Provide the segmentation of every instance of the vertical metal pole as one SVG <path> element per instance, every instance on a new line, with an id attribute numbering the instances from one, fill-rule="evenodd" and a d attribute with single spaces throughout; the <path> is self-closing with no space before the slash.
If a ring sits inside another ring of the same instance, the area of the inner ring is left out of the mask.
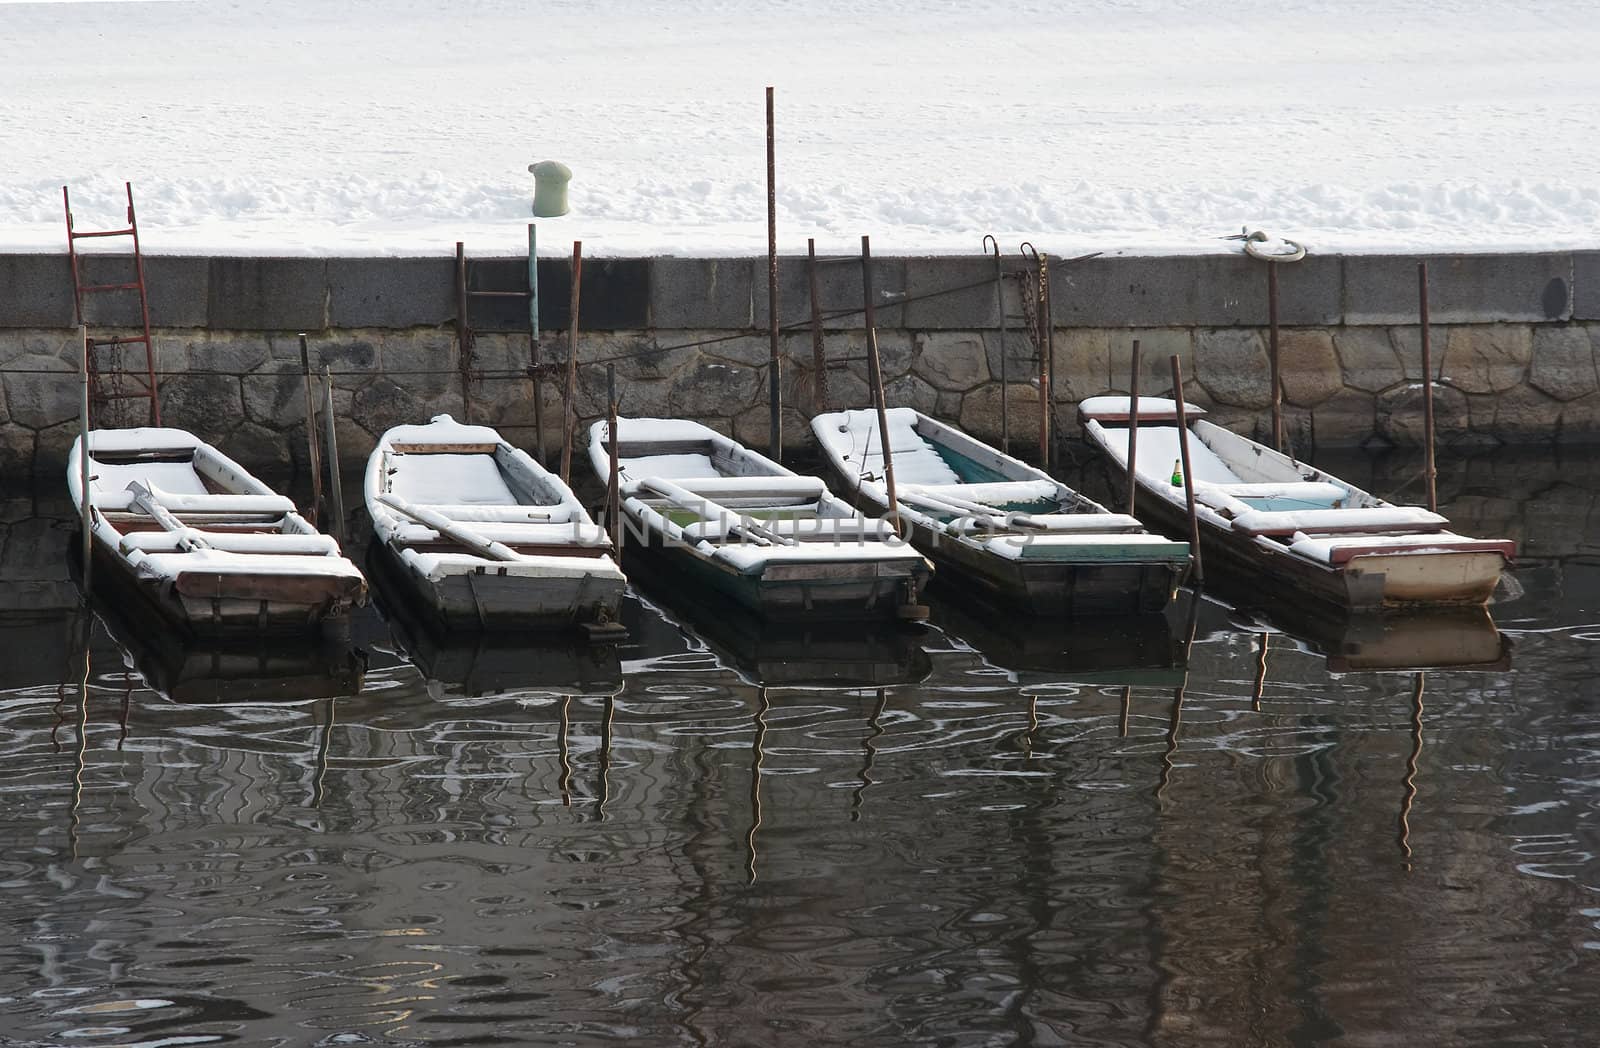
<path id="1" fill-rule="evenodd" d="M 870 242 L 867 235 L 861 237 L 861 250 L 864 310 L 868 355 L 869 375 L 877 414 L 880 445 L 884 463 L 885 482 L 889 504 L 888 518 L 898 534 L 901 530 L 896 488 L 892 460 L 891 443 L 888 435 L 885 396 L 875 325 L 874 294 L 871 267 Z"/>
<path id="2" fill-rule="evenodd" d="M 1127 513 L 1131 515 L 1135 514 L 1135 501 L 1137 486 L 1137 441 L 1139 417 L 1139 390 L 1141 343 L 1139 339 L 1134 339 L 1132 344 L 1130 385 L 1128 442 L 1127 453 Z"/>
<path id="3" fill-rule="evenodd" d="M 1431 360 L 1431 339 L 1429 305 L 1429 288 L 1426 262 L 1418 262 L 1418 270 L 1422 367 L 1424 372 L 1424 392 L 1425 468 L 1428 508 L 1432 513 L 1437 511 L 1436 469 L 1435 458 L 1435 428 L 1433 404 L 1433 388 L 1434 378 Z"/>
<path id="4" fill-rule="evenodd" d="M 542 415 L 542 378 L 539 371 L 540 357 L 539 294 L 536 227 L 534 223 L 528 223 L 528 272 L 529 296 L 530 359 L 533 400 L 533 416 L 536 433 L 536 452 L 541 466 L 546 465 L 546 446 Z"/>
<path id="5" fill-rule="evenodd" d="M 779 346 L 775 172 L 774 88 L 769 85 L 766 89 L 766 144 L 769 331 L 770 350 L 769 373 L 769 456 L 775 461 L 781 461 L 783 452 L 781 414 L 781 367 Z"/>
<path id="6" fill-rule="evenodd" d="M 148 389 L 150 393 L 150 424 L 157 427 L 162 426 L 159 399 L 159 395 L 154 366 L 155 349 L 151 338 L 148 299 L 143 263 L 142 252 L 140 248 L 135 211 L 130 182 L 124 182 L 127 198 L 127 218 L 134 245 L 134 258 L 140 301 L 146 359 Z"/>
<path id="7" fill-rule="evenodd" d="M 1047 279 L 1046 264 L 1042 255 L 1036 255 L 1037 260 L 1035 298 L 1037 315 L 1035 319 L 1035 337 L 1038 350 L 1038 367 L 1037 374 L 1039 393 L 1038 449 L 1042 468 L 1049 470 L 1049 396 L 1048 351 L 1045 330 L 1050 321 L 1045 314 L 1046 306 L 1045 288 Z"/>
<path id="8" fill-rule="evenodd" d="M 813 413 L 819 414 L 828 411 L 828 386 L 826 354 L 821 317 L 818 272 L 814 238 L 808 238 L 808 275 L 813 356 L 813 367 L 815 371 Z"/>
<path id="9" fill-rule="evenodd" d="M 86 326 L 80 323 L 81 358 L 80 393 L 80 508 L 82 539 L 81 553 L 82 559 L 82 575 L 86 598 L 89 591 L 90 569 L 92 549 L 92 517 L 89 462 L 90 458 L 90 432 L 89 361 L 88 340 Z"/>
<path id="10" fill-rule="evenodd" d="M 341 547 L 346 544 L 346 525 L 342 492 L 342 480 L 337 439 L 333 398 L 333 386 L 330 369 L 324 365 L 323 377 L 326 447 L 329 464 L 329 487 L 334 520 L 332 534 Z"/>
<path id="11" fill-rule="evenodd" d="M 1040 255 L 1040 317 L 1044 327 L 1042 343 L 1043 363 L 1043 380 L 1041 386 L 1042 403 L 1045 419 L 1043 425 L 1046 442 L 1044 468 L 1048 471 L 1054 466 L 1053 417 L 1053 335 L 1054 331 L 1047 252 Z"/>
<path id="12" fill-rule="evenodd" d="M 1000 407 L 1001 429 L 1001 449 L 1003 453 L 1009 454 L 1009 400 L 1007 352 L 1006 344 L 1007 334 L 1007 321 L 1005 307 L 1002 254 L 997 239 L 991 234 L 987 234 L 984 239 L 985 251 L 992 242 L 995 267 L 995 280 L 999 334 L 1000 381 L 1001 388 Z"/>
<path id="13" fill-rule="evenodd" d="M 317 423 L 312 373 L 309 361 L 309 354 L 306 334 L 302 332 L 298 336 L 304 383 L 306 428 L 309 468 L 312 486 L 312 496 L 308 515 L 313 526 L 317 526 L 320 509 L 324 496 L 322 477 L 321 458 L 316 429 Z"/>
<path id="14" fill-rule="evenodd" d="M 571 461 L 577 420 L 576 403 L 577 360 L 582 258 L 581 241 L 574 241 L 572 259 L 571 290 L 569 306 L 568 351 L 564 397 L 563 439 L 560 474 L 563 483 L 570 483 Z"/>
<path id="15" fill-rule="evenodd" d="M 468 325 L 468 304 L 464 242 L 456 242 L 456 264 L 455 283 L 456 305 L 456 331 L 458 343 L 458 364 L 462 401 L 462 422 L 470 422 L 469 382 L 468 377 L 470 353 L 470 331 Z"/>
<path id="16" fill-rule="evenodd" d="M 1269 336 L 1269 359 L 1271 390 L 1271 411 L 1273 448 L 1281 453 L 1284 449 L 1284 441 L 1282 411 L 1282 393 L 1278 325 L 1278 291 L 1277 264 L 1268 262 L 1267 266 L 1268 278 Z"/>
<path id="17" fill-rule="evenodd" d="M 1194 491 L 1194 478 L 1191 466 L 1189 446 L 1190 436 L 1182 387 L 1181 363 L 1178 355 L 1174 354 L 1170 359 L 1174 398 L 1176 405 L 1187 513 L 1190 533 L 1191 555 L 1194 571 L 1193 577 L 1196 583 L 1203 583 L 1203 572 L 1198 521 Z"/>
<path id="18" fill-rule="evenodd" d="M 609 456 L 609 475 L 607 493 L 607 505 L 614 555 L 620 565 L 622 552 L 622 535 L 620 505 L 620 447 L 618 419 L 618 405 L 615 387 L 615 364 L 608 364 L 607 368 Z"/>

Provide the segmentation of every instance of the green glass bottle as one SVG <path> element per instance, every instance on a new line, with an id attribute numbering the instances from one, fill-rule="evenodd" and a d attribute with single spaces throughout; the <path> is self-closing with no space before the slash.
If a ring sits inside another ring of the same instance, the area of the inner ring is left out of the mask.
<path id="1" fill-rule="evenodd" d="M 1183 486 L 1184 480 L 1181 465 L 1181 459 L 1175 459 L 1170 481 L 1173 486 Z"/>

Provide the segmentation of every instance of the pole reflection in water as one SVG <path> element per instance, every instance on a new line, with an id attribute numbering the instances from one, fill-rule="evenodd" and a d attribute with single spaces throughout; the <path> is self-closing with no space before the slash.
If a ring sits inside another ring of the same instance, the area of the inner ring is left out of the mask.
<path id="1" fill-rule="evenodd" d="M 1410 835 L 1409 816 L 1417 791 L 1415 780 L 1423 744 L 1423 725 L 1425 674 L 1418 671 L 1414 677 L 1411 708 L 1411 748 L 1407 757 L 1403 796 L 1398 822 L 1399 842 L 1404 858 L 1404 868 L 1409 872 L 1412 868 L 1412 851 L 1409 840 Z"/>
<path id="2" fill-rule="evenodd" d="M 600 750 L 598 757 L 598 785 L 596 809 L 596 821 L 605 821 L 605 806 L 609 798 L 609 782 L 608 778 L 611 759 L 612 725 L 615 706 L 614 696 L 607 695 L 604 700 L 601 728 Z"/>
<path id="3" fill-rule="evenodd" d="M 1174 758 L 1178 748 L 1184 697 L 1189 679 L 1189 673 L 1198 626 L 1200 609 L 1202 601 L 1199 590 L 1192 590 L 1188 606 L 1183 637 L 1184 669 L 1181 681 L 1174 690 L 1167 734 L 1167 743 L 1162 758 L 1162 767 L 1154 794 L 1159 802 L 1170 783 L 1174 767 Z"/>
<path id="4" fill-rule="evenodd" d="M 756 837 L 762 821 L 761 788 L 762 766 L 764 758 L 764 744 L 767 727 L 765 717 L 769 707 L 768 689 L 761 687 L 757 691 L 758 703 L 754 720 L 755 730 L 752 745 L 751 784 L 751 823 L 746 839 L 748 858 L 746 866 L 748 884 L 754 884 L 756 880 L 757 854 Z"/>
<path id="5" fill-rule="evenodd" d="M 335 700 L 330 698 L 321 703 L 323 715 L 318 733 L 318 742 L 314 765 L 313 786 L 309 806 L 315 808 L 321 808 L 324 791 L 324 779 L 327 771 L 332 731 L 335 715 Z M 317 724 L 316 705 L 311 706 L 311 713 L 313 724 Z"/>
<path id="6" fill-rule="evenodd" d="M 561 697 L 558 737 L 558 757 L 560 768 L 558 783 L 563 806 L 571 807 L 571 784 L 573 772 L 570 760 L 569 741 L 571 695 Z"/>
<path id="7" fill-rule="evenodd" d="M 875 706 L 869 720 L 869 729 L 863 738 L 864 762 L 859 773 L 859 783 L 853 792 L 850 808 L 850 821 L 859 822 L 863 808 L 866 790 L 873 782 L 871 776 L 876 754 L 876 740 L 884 731 L 881 722 L 887 703 L 887 689 L 879 687 Z"/>
<path id="8" fill-rule="evenodd" d="M 1252 695 L 1252 711 L 1259 714 L 1262 709 L 1262 702 L 1267 675 L 1267 665 L 1271 636 L 1270 631 L 1260 631 L 1259 636 L 1259 644 L 1255 679 Z"/>

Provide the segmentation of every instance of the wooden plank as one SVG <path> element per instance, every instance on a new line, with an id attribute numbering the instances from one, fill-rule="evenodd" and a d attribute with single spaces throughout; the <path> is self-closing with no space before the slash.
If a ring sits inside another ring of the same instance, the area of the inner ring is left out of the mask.
<path id="1" fill-rule="evenodd" d="M 391 450 L 397 454 L 493 454 L 500 446 L 495 443 L 396 443 L 391 445 Z"/>

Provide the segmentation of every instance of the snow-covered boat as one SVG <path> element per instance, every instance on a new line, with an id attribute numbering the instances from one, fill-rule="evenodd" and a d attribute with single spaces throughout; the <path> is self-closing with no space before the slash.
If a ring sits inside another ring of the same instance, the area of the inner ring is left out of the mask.
<path id="1" fill-rule="evenodd" d="M 330 537 L 318 533 L 293 506 L 229 458 L 186 431 L 164 428 L 91 431 L 88 435 L 88 472 L 93 550 L 170 621 L 197 635 L 214 635 L 243 630 L 259 632 L 310 632 L 366 600 L 366 580 Z M 75 506 L 82 503 L 83 438 L 78 438 L 68 456 L 67 481 Z"/>
<path id="2" fill-rule="evenodd" d="M 1000 602 L 1039 615 L 1132 614 L 1161 610 L 1170 600 L 1188 564 L 1188 545 L 1147 533 L 1135 518 L 1113 512 L 1030 466 L 912 409 L 887 410 L 890 456 L 895 475 L 898 509 L 912 543 L 933 559 L 943 577 L 964 582 Z M 818 415 L 811 425 L 841 487 L 861 505 L 882 513 L 890 508 L 876 411 L 851 410 Z"/>
<path id="3" fill-rule="evenodd" d="M 799 475 L 697 422 L 623 418 L 619 422 L 619 490 L 623 514 L 633 536 L 659 565 L 773 620 L 916 617 L 926 614 L 918 596 L 932 569 L 926 559 L 900 541 L 886 522 L 865 516 L 828 492 L 822 479 Z M 609 424 L 602 420 L 591 427 L 589 453 L 597 477 L 609 485 L 610 461 Z"/>
<path id="4" fill-rule="evenodd" d="M 1315 468 L 1202 419 L 1203 410 L 1188 405 L 1190 466 L 1207 575 L 1220 578 L 1229 575 L 1284 584 L 1288 591 L 1354 610 L 1403 605 L 1485 603 L 1516 552 L 1510 540 L 1468 538 L 1448 531 L 1446 518 L 1423 508 L 1391 504 Z M 1174 465 L 1181 457 L 1176 403 L 1169 399 L 1140 397 L 1136 446 L 1137 512 L 1151 522 L 1173 533 L 1188 533 L 1185 487 L 1173 483 Z M 1130 404 L 1127 396 L 1100 396 L 1083 401 L 1078 410 L 1088 439 L 1105 452 L 1116 477 L 1127 483 Z"/>
<path id="5" fill-rule="evenodd" d="M 610 541 L 563 482 L 488 427 L 463 425 L 442 414 L 425 425 L 401 425 L 386 431 L 370 456 L 364 480 L 365 500 L 377 538 L 435 621 L 447 628 L 501 629 L 578 627 L 597 640 L 618 637 L 617 612 L 627 581 L 611 554 Z"/>

